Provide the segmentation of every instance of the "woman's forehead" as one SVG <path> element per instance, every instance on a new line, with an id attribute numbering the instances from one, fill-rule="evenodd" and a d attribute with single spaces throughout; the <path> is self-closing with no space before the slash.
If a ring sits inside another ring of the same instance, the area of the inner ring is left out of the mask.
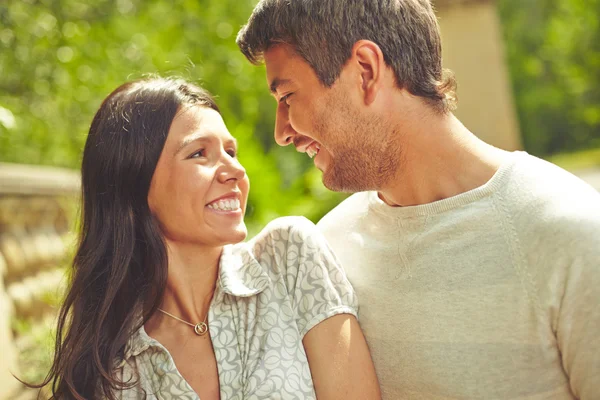
<path id="1" fill-rule="evenodd" d="M 187 146 L 190 142 L 205 138 L 219 139 L 222 141 L 236 141 L 227 129 L 221 115 L 216 111 L 210 108 L 201 106 L 188 106 L 180 110 L 176 115 L 172 122 L 167 140 L 173 146 L 179 148 Z"/>

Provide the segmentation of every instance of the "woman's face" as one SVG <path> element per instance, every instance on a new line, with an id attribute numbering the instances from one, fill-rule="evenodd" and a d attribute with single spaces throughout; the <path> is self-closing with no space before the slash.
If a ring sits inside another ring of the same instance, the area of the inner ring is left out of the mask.
<path id="1" fill-rule="evenodd" d="M 237 143 L 228 131 L 220 114 L 212 109 L 200 106 L 184 106 L 179 110 L 170 127 L 167 138 L 152 179 L 148 197 L 149 207 L 161 225 L 161 230 L 169 243 L 191 244 L 215 247 L 244 240 L 248 232 L 243 221 L 249 188 L 249 180 L 237 158 Z"/>

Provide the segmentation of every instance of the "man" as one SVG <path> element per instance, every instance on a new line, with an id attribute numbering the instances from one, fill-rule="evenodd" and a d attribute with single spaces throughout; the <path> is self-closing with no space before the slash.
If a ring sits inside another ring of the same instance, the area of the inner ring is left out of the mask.
<path id="1" fill-rule="evenodd" d="M 599 399 L 600 389 L 600 195 L 590 187 L 562 169 L 522 152 L 509 153 L 480 141 L 451 113 L 455 101 L 453 80 L 442 71 L 439 26 L 428 0 L 261 0 L 236 40 L 245 56 L 253 63 L 265 62 L 268 83 L 277 103 L 275 139 L 282 146 L 294 144 L 298 151 L 307 153 L 322 172 L 324 185 L 335 191 L 357 192 L 324 217 L 320 224 L 359 295 L 361 324 L 367 338 L 385 399 Z"/>

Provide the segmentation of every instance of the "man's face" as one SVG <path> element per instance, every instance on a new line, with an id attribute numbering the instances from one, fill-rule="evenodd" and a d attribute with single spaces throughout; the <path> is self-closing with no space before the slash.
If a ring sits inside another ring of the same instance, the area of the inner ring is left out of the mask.
<path id="1" fill-rule="evenodd" d="M 380 119 L 375 116 L 374 111 L 364 104 L 361 95 L 360 75 L 356 76 L 351 69 L 344 68 L 339 79 L 329 88 L 324 86 L 308 63 L 294 52 L 289 45 L 284 44 L 271 47 L 264 55 L 268 84 L 277 102 L 275 129 L 275 141 L 282 147 L 293 143 L 299 152 L 303 152 L 313 158 L 315 166 L 323 172 L 323 184 L 331 190 L 353 192 L 368 190 L 379 190 L 393 175 L 395 165 L 390 165 L 390 161 L 396 159 L 391 154 L 389 135 L 382 130 Z"/>

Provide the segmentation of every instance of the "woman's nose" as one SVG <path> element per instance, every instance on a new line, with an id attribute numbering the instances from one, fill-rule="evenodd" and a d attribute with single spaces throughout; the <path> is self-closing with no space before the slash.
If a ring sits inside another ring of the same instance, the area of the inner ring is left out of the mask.
<path id="1" fill-rule="evenodd" d="M 232 180 L 238 181 L 244 178 L 246 174 L 245 169 L 237 159 L 230 158 L 229 160 L 222 165 L 218 174 L 219 181 L 223 183 Z"/>

